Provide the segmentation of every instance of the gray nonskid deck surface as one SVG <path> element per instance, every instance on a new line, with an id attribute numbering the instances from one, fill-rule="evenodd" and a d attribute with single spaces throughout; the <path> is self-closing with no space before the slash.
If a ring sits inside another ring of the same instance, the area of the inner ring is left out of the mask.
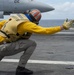
<path id="1" fill-rule="evenodd" d="M 31 60 L 44 60 L 51 61 L 49 60 L 54 61 L 74 61 L 74 36 L 72 35 L 73 36 L 69 35 L 64 36 L 62 35 L 63 36 L 59 35 L 50 35 L 52 36 L 46 35 L 48 36 L 44 35 L 33 35 L 31 38 L 31 39 L 36 41 L 37 43 L 37 47 L 30 59 Z M 29 63 L 25 66 L 28 68 L 34 71 L 34 74 L 32 75 L 74 75 L 74 65 L 68 65 L 60 64 L 62 65 L 58 64 L 57 65 L 53 64 L 37 64 L 37 63 L 35 64 Z M 15 75 L 15 71 L 18 64 L 18 63 L 1 62 L 0 62 L 0 75 Z M 22 53 L 21 51 L 21 53 L 11 56 L 6 57 L 3 59 L 19 59 Z"/>

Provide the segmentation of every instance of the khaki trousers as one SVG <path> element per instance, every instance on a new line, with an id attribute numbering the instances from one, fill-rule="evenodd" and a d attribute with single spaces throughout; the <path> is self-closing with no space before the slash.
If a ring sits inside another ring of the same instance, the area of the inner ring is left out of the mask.
<path id="1" fill-rule="evenodd" d="M 6 56 L 10 56 L 18 53 L 24 51 L 23 55 L 21 56 L 19 62 L 18 66 L 25 67 L 26 64 L 32 54 L 36 47 L 36 43 L 34 41 L 30 40 L 26 40 L 22 39 L 23 40 L 19 40 L 15 42 L 9 43 L 4 44 L 0 45 L 0 60 L 2 60 L 2 58 Z"/>

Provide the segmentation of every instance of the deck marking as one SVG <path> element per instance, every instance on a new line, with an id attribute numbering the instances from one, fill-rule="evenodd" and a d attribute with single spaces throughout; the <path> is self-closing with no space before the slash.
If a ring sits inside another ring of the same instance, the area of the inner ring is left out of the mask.
<path id="1" fill-rule="evenodd" d="M 31 63 L 36 64 L 51 64 L 64 65 L 74 65 L 74 61 L 57 61 L 45 60 L 29 60 L 28 63 L 29 63 L 33 64 Z M 6 62 L 13 63 L 18 63 L 19 61 L 19 59 L 2 59 L 1 63 L 2 62 Z"/>

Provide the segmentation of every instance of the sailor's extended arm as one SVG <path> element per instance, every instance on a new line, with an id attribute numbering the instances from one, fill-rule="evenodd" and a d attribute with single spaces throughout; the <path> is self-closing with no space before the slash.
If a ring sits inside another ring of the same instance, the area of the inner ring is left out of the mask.
<path id="1" fill-rule="evenodd" d="M 39 26 L 31 22 L 27 22 L 22 24 L 21 23 L 20 28 L 23 30 L 21 31 L 28 32 L 39 34 L 53 34 L 57 32 L 61 31 L 61 27 L 59 26 L 53 27 L 49 27 L 47 28 Z"/>

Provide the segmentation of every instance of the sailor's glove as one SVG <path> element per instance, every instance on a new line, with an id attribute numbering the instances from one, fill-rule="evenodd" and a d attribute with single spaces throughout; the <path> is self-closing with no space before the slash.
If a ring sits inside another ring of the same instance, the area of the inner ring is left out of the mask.
<path id="1" fill-rule="evenodd" d="M 74 24 L 74 20 L 68 21 L 68 19 L 66 19 L 63 24 L 63 28 L 66 30 L 67 30 Z"/>

